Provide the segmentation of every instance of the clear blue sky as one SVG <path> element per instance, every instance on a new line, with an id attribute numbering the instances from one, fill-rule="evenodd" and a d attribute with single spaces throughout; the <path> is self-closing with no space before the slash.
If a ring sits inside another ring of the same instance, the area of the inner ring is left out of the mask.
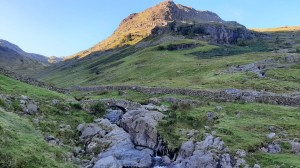
<path id="1" fill-rule="evenodd" d="M 49 56 L 67 56 L 91 47 L 97 43 L 111 35 L 117 27 L 122 19 L 135 12 L 139 12 L 164 0 L 0 0 L 0 38 L 7 40 L 18 45 L 27 52 L 32 52 Z M 175 2 L 188 6 L 191 6 L 199 10 L 209 10 L 216 13 L 225 20 L 230 21 L 235 20 L 249 28 L 256 27 L 275 27 L 289 25 L 300 25 L 300 0 L 175 0 Z"/>

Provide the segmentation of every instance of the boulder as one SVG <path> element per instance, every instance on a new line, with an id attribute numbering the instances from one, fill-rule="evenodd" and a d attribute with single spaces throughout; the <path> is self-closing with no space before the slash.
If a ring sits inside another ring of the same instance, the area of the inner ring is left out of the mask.
<path id="1" fill-rule="evenodd" d="M 257 164 L 256 164 L 252 167 L 255 168 L 261 168 L 261 166 Z"/>
<path id="2" fill-rule="evenodd" d="M 143 108 L 147 110 L 156 110 L 160 112 L 164 112 L 168 111 L 168 108 L 165 106 L 157 106 L 151 103 L 147 105 L 142 105 L 142 109 Z"/>
<path id="3" fill-rule="evenodd" d="M 207 135 L 204 141 L 198 142 L 196 144 L 196 150 L 206 150 L 208 148 L 214 148 L 219 150 L 223 150 L 224 148 L 224 142 L 218 137 L 214 138 L 213 135 Z"/>
<path id="4" fill-rule="evenodd" d="M 111 123 L 116 124 L 119 122 L 123 115 L 123 112 L 120 110 L 110 110 L 105 116 L 104 114 L 104 118 L 108 119 Z"/>
<path id="5" fill-rule="evenodd" d="M 108 157 L 103 158 L 97 161 L 94 166 L 93 168 L 122 168 L 122 165 L 116 158 L 112 156 L 108 156 Z"/>
<path id="6" fill-rule="evenodd" d="M 273 139 L 276 135 L 276 133 L 270 133 L 266 135 L 268 139 Z"/>
<path id="7" fill-rule="evenodd" d="M 216 117 L 214 113 L 212 112 L 207 112 L 207 114 L 206 115 L 208 120 L 211 121 L 215 119 Z"/>
<path id="8" fill-rule="evenodd" d="M 207 168 L 213 168 L 217 167 L 218 162 L 214 159 L 213 154 L 209 152 L 207 153 L 198 150 L 194 152 L 192 156 L 184 160 L 180 161 L 176 164 L 171 166 L 171 167 L 178 168 L 199 168 L 199 166 Z"/>
<path id="9" fill-rule="evenodd" d="M 249 167 L 245 165 L 247 165 L 245 159 L 239 158 L 237 158 L 236 162 L 235 167 Z"/>
<path id="10" fill-rule="evenodd" d="M 120 123 L 120 126 L 131 135 L 133 141 L 136 145 L 148 147 L 154 150 L 159 148 L 159 140 L 157 128 L 158 122 L 159 121 L 163 118 L 163 114 L 159 112 L 142 110 L 132 110 L 123 115 L 123 117 Z"/>
<path id="11" fill-rule="evenodd" d="M 111 123 L 108 119 L 95 119 L 94 123 L 90 124 L 85 128 L 84 128 L 82 133 L 81 138 L 85 137 L 85 146 L 84 148 L 86 153 L 94 154 L 96 147 L 100 147 L 101 151 L 99 151 L 97 159 L 95 166 L 101 167 L 106 165 L 110 166 L 117 165 L 118 162 L 121 167 L 135 167 L 139 168 L 150 167 L 152 163 L 151 155 L 153 155 L 153 151 L 144 147 L 137 149 L 133 143 L 129 134 L 121 128 L 116 125 Z M 107 159 L 107 157 L 113 157 L 116 161 L 111 158 Z"/>
<path id="12" fill-rule="evenodd" d="M 189 141 L 184 143 L 183 143 L 179 151 L 178 157 L 181 158 L 183 158 L 184 159 L 189 157 L 192 156 L 193 153 L 195 149 L 195 145 L 193 141 Z"/>
<path id="13" fill-rule="evenodd" d="M 198 168 L 199 166 L 208 168 L 223 167 L 228 168 L 232 167 L 232 165 L 231 158 L 229 154 L 224 153 L 224 143 L 219 137 L 213 137 L 213 135 L 208 134 L 204 140 L 203 141 L 194 143 L 195 142 L 190 141 L 183 143 L 179 151 L 178 157 L 177 158 L 175 162 L 171 163 L 171 168 Z M 223 154 L 219 155 L 220 151 L 222 150 Z"/>
<path id="14" fill-rule="evenodd" d="M 238 156 L 242 158 L 245 158 L 247 155 L 246 151 L 244 150 L 239 149 L 239 151 L 238 149 L 236 153 L 237 155 Z"/>
<path id="15" fill-rule="evenodd" d="M 218 112 L 223 110 L 223 107 L 219 106 L 216 106 L 216 111 L 218 111 Z"/>
<path id="16" fill-rule="evenodd" d="M 162 166 L 166 166 L 170 164 L 171 164 L 171 159 L 167 156 L 162 156 L 161 159 L 161 164 Z"/>
<path id="17" fill-rule="evenodd" d="M 90 124 L 85 128 L 83 129 L 81 134 L 80 139 L 85 139 L 89 137 L 91 137 L 101 132 L 103 132 L 103 131 L 100 127 L 95 124 Z"/>
<path id="18" fill-rule="evenodd" d="M 53 99 L 52 102 L 53 105 L 56 105 L 60 103 L 60 101 L 56 99 Z"/>
<path id="19" fill-rule="evenodd" d="M 281 152 L 281 148 L 279 144 L 269 144 L 267 150 L 268 148 L 268 153 L 280 153 Z"/>
<path id="20" fill-rule="evenodd" d="M 226 89 L 225 92 L 225 93 L 238 96 L 239 94 L 240 96 L 241 92 L 239 89 L 231 88 L 230 89 Z"/>
<path id="21" fill-rule="evenodd" d="M 76 128 L 78 132 L 80 132 L 81 133 L 84 129 L 85 128 L 84 124 L 79 124 Z"/>
<path id="22" fill-rule="evenodd" d="M 232 163 L 231 158 L 229 154 L 222 154 L 220 158 L 220 164 L 222 168 L 232 168 L 232 166 L 231 161 Z"/>
<path id="23" fill-rule="evenodd" d="M 28 96 L 22 95 L 21 95 L 20 99 L 23 100 L 28 100 Z"/>
<path id="24" fill-rule="evenodd" d="M 292 150 L 295 154 L 300 155 L 300 143 L 298 142 L 292 141 L 290 142 L 292 149 Z"/>
<path id="25" fill-rule="evenodd" d="M 37 113 L 38 111 L 38 106 L 37 105 L 33 103 L 29 103 L 27 106 L 27 109 L 25 110 L 27 114 L 33 115 Z"/>

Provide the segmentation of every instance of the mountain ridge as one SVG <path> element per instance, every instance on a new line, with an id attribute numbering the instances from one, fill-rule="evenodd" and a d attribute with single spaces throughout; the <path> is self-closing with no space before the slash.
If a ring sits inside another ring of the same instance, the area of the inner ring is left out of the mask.
<path id="1" fill-rule="evenodd" d="M 30 76 L 37 73 L 42 69 L 48 66 L 52 63 L 54 63 L 62 61 L 62 58 L 55 57 L 53 58 L 49 58 L 39 54 L 29 53 L 28 53 L 23 50 L 18 46 L 6 40 L 0 39 L 0 63 L 1 67 L 11 71 L 13 71 L 23 75 L 30 75 Z"/>
<path id="2" fill-rule="evenodd" d="M 2 39 L 0 39 L 0 47 L 8 48 L 9 49 L 16 52 L 21 55 L 28 57 L 34 60 L 38 61 L 47 65 L 48 64 L 59 62 L 63 60 L 64 59 L 55 56 L 47 57 L 43 55 L 39 54 L 31 53 L 26 52 L 23 50 L 18 46 L 17 45 L 10 42 L 6 40 Z"/>

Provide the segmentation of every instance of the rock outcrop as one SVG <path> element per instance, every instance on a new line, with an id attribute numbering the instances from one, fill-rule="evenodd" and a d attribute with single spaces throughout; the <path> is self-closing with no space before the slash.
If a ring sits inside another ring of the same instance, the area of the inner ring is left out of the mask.
<path id="1" fill-rule="evenodd" d="M 154 150 L 159 150 L 160 146 L 160 139 L 158 135 L 157 126 L 159 121 L 163 118 L 163 114 L 159 112 L 143 110 L 132 110 L 123 115 L 123 117 L 120 123 L 120 126 L 130 134 L 135 145 L 147 147 Z"/>
<path id="2" fill-rule="evenodd" d="M 200 142 L 196 142 L 190 141 L 183 143 L 179 151 L 178 156 L 175 162 L 171 163 L 169 167 L 174 168 L 198 168 L 200 164 L 202 168 L 203 167 L 212 168 L 221 167 L 231 168 L 235 167 L 248 166 L 243 158 L 246 154 L 244 152 L 238 151 L 239 155 L 235 157 L 230 156 L 225 146 L 223 141 L 218 137 L 214 137 L 213 135 L 208 134 L 204 140 Z"/>
<path id="3" fill-rule="evenodd" d="M 81 141 L 85 144 L 85 152 L 91 155 L 98 155 L 95 163 L 91 162 L 95 168 L 102 167 L 100 166 L 107 167 L 111 166 L 114 167 L 148 167 L 152 164 L 152 160 L 153 150 L 147 150 L 146 148 L 136 149 L 131 139 L 131 136 L 121 128 L 114 124 L 112 124 L 106 119 L 98 119 L 93 123 L 85 125 L 87 126 L 81 125 L 78 126 L 78 130 L 80 130 L 80 137 Z"/>

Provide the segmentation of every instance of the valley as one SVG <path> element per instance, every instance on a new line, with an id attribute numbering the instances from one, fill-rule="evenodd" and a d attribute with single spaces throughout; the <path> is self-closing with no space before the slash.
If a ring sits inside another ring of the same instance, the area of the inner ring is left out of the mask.
<path id="1" fill-rule="evenodd" d="M 7 168 L 72 167 L 97 168 L 120 168 L 124 167 L 153 168 L 236 168 L 240 167 L 267 168 L 279 167 L 281 168 L 300 167 L 300 26 L 272 28 L 257 28 L 249 29 L 234 21 L 225 21 L 211 11 L 199 11 L 191 7 L 176 4 L 172 1 L 165 1 L 142 12 L 132 14 L 122 21 L 119 26 L 110 37 L 90 48 L 64 58 L 38 56 L 40 60 L 7 41 L 0 48 L 0 167 Z"/>

